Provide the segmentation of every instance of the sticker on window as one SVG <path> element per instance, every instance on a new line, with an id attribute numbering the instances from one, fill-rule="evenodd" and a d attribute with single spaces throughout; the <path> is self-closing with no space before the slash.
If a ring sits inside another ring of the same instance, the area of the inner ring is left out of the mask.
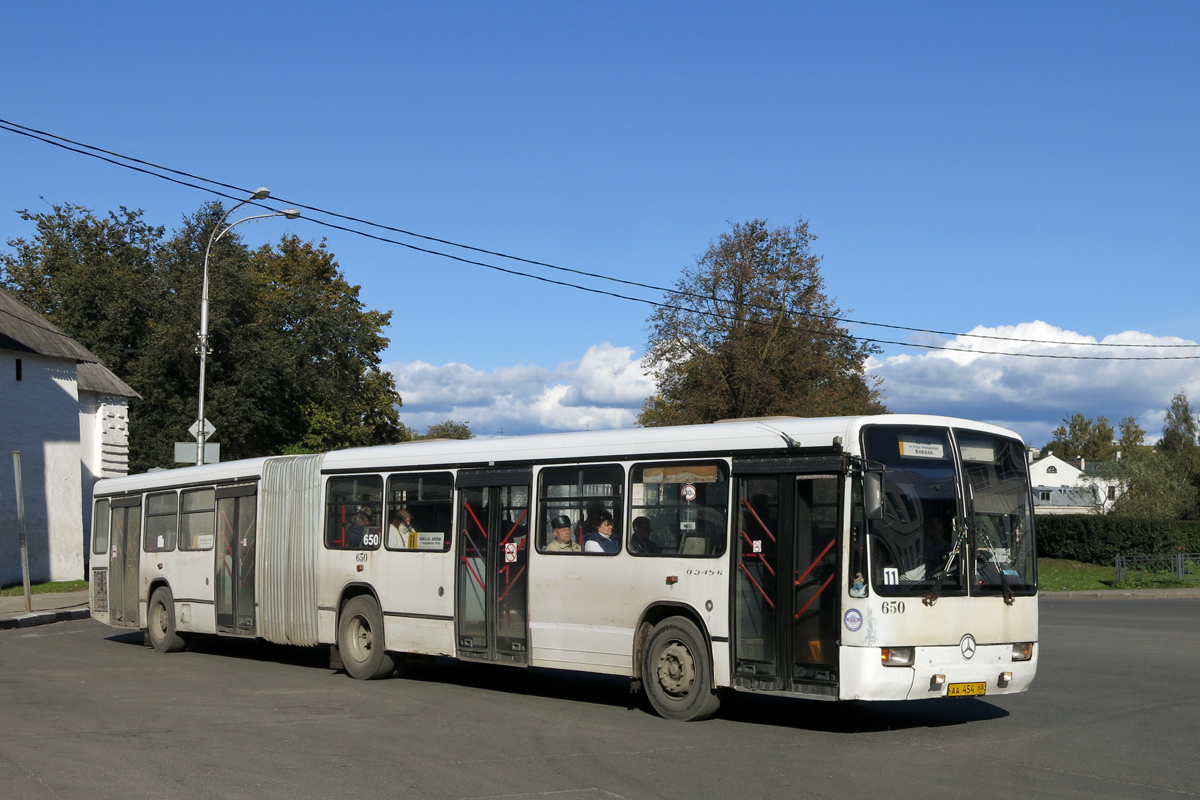
<path id="1" fill-rule="evenodd" d="M 902 436 L 898 438 L 899 452 L 902 457 L 917 458 L 945 459 L 944 445 L 941 439 L 929 437 L 906 437 Z"/>
<path id="2" fill-rule="evenodd" d="M 417 549 L 422 550 L 433 550 L 442 551 L 444 543 L 444 533 L 439 531 L 434 532 L 417 532 L 416 537 Z"/>
<path id="3" fill-rule="evenodd" d="M 689 464 L 648 467 L 643 472 L 643 483 L 650 484 L 717 483 L 721 475 L 717 465 Z"/>
<path id="4" fill-rule="evenodd" d="M 995 443 L 985 440 L 963 438 L 959 441 L 963 461 L 990 463 L 996 462 Z"/>

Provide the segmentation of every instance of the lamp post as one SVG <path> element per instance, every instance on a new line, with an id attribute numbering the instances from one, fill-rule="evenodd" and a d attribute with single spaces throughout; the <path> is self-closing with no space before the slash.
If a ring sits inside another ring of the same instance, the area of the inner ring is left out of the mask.
<path id="1" fill-rule="evenodd" d="M 198 336 L 200 361 L 198 411 L 196 426 L 197 453 L 196 465 L 204 465 L 204 447 L 207 436 L 204 410 L 205 400 L 206 360 L 208 349 L 209 279 L 208 274 L 209 259 L 213 245 L 237 225 L 251 220 L 282 216 L 288 219 L 297 219 L 301 213 L 296 209 L 286 209 L 267 214 L 250 215 L 225 226 L 225 221 L 235 210 L 248 203 L 267 198 L 271 192 L 265 187 L 261 187 L 245 200 L 230 208 L 220 219 L 211 232 L 204 254 L 201 310 L 201 324 Z"/>

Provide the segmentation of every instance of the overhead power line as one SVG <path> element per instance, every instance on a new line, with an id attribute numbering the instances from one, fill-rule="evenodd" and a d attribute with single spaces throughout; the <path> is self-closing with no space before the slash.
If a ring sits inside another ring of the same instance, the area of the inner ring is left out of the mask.
<path id="1" fill-rule="evenodd" d="M 252 190 L 178 170 L 1 119 L 0 129 L 128 169 L 239 202 Z M 280 203 L 339 219 L 465 250 L 581 276 L 698 300 L 728 302 L 721 298 L 653 285 L 575 269 L 469 245 L 347 215 L 283 198 L 272 198 Z M 731 321 L 738 321 L 728 315 L 625 295 L 511 269 L 439 251 L 308 216 L 307 220 L 316 224 L 419 252 L 550 284 L 661 308 L 685 311 Z M 769 307 L 750 305 L 756 310 L 857 325 L 938 335 L 1065 347 L 1138 348 L 1176 349 L 1200 347 L 1196 344 L 1163 344 L 1080 342 L 1066 342 L 947 331 L 883 323 Z M 836 331 L 798 329 L 818 336 L 849 339 L 871 343 L 971 354 L 1070 360 L 1137 361 L 1191 360 L 1200 359 L 1200 355 L 1180 356 L 1097 356 L 991 351 L 862 337 Z M 236 192 L 231 194 L 152 171 L 159 170 Z M 273 211 L 272 207 L 260 202 L 252 202 L 257 206 Z"/>

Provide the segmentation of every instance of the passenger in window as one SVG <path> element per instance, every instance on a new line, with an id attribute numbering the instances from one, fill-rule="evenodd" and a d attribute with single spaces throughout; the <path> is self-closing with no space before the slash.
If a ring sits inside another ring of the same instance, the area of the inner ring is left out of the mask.
<path id="1" fill-rule="evenodd" d="M 374 526 L 374 510 L 368 506 L 361 506 L 357 511 L 354 522 L 348 530 L 346 545 L 349 549 L 362 547 L 365 536 L 376 531 L 378 527 Z M 376 535 L 375 546 L 378 547 L 378 539 Z"/>
<path id="2" fill-rule="evenodd" d="M 647 517 L 639 516 L 632 521 L 632 533 L 629 543 L 629 551 L 636 553 L 656 554 L 660 552 L 660 548 L 652 539 L 652 527 L 651 522 Z"/>
<path id="3" fill-rule="evenodd" d="M 394 508 L 389 517 L 387 546 L 392 549 L 415 549 L 416 545 L 415 538 L 415 531 L 412 525 L 412 515 L 404 508 Z"/>
<path id="4" fill-rule="evenodd" d="M 551 519 L 552 538 L 545 548 L 545 552 L 581 552 L 581 546 L 573 540 L 570 519 L 564 514 Z"/>
<path id="5" fill-rule="evenodd" d="M 609 513 L 603 504 L 598 502 L 595 502 L 587 507 L 585 519 L 582 524 L 582 531 L 586 540 L 588 534 L 594 533 L 597 529 L 601 515 Z"/>
<path id="6" fill-rule="evenodd" d="M 614 534 L 614 524 L 612 514 L 606 510 L 599 510 L 593 518 L 596 530 L 585 534 L 583 550 L 584 553 L 601 553 L 614 554 L 620 551 L 620 541 Z"/>

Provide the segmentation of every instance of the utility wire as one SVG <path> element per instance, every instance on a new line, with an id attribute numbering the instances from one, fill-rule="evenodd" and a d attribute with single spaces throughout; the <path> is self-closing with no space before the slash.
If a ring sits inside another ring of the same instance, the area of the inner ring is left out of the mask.
<path id="1" fill-rule="evenodd" d="M 273 198 L 284 204 L 336 218 L 433 242 L 484 254 L 582 276 L 694 299 L 720 301 L 721 299 L 691 292 L 680 288 L 673 289 L 575 269 L 465 244 L 343 214 L 283 198 Z M 1021 343 L 1060 345 L 1065 343 L 1056 341 L 948 331 L 875 322 L 809 312 L 788 312 L 794 314 L 849 324 L 955 337 L 974 338 Z M 129 161 L 238 192 L 243 195 L 250 194 L 251 190 L 214 180 L 136 158 L 0 119 L 0 123 L 22 129 L 38 136 L 31 137 L 59 146 L 40 137 L 48 137 Z M 1073 346 L 1171 349 L 1200 347 L 1196 344 L 1149 344 L 1139 343 L 1115 344 L 1096 342 L 1075 342 Z M 750 304 L 751 309 L 775 313 L 783 309 Z M 241 197 L 218 192 L 211 192 L 226 198 L 241 201 Z M 213 191 L 189 183 L 173 181 L 202 191 Z M 441 256 L 445 254 L 430 249 L 423 252 Z M 354 233 L 362 233 L 354 229 L 339 228 Z M 122 166 L 128 166 L 108 159 L 101 159 Z M 526 276 L 526 273 L 515 272 L 511 274 Z M 576 284 L 561 284 L 576 288 Z M 158 173 L 137 170 L 153 175 Z M 69 147 L 73 152 L 82 152 Z M 395 240 L 381 239 L 390 242 Z"/>
<path id="2" fill-rule="evenodd" d="M 175 178 L 96 154 L 101 153 L 238 192 L 242 195 L 251 194 L 251 190 L 184 172 L 1 119 L 0 128 L 64 149 L 175 183 L 239 202 L 244 198 Z M 375 240 L 404 247 L 411 250 L 542 282 L 666 309 L 695 313 L 728 321 L 739 321 L 727 315 L 625 295 L 536 275 L 446 253 L 307 216 L 310 222 Z M 307 205 L 282 198 L 271 198 L 279 202 L 336 218 L 472 251 L 583 276 L 705 301 L 726 302 L 719 298 L 586 272 L 441 239 Z M 819 336 L 922 349 L 1018 357 L 1075 360 L 1132 361 L 1191 360 L 1200 359 L 1200 355 L 1148 357 L 1094 356 L 1000 352 L 859 337 L 846 333 L 798 328 L 797 330 Z M 1071 343 L 980 334 L 960 333 L 864 321 L 841 317 L 800 312 L 785 312 L 791 315 L 869 326 L 949 336 L 977 338 L 1020 343 L 1113 348 L 1194 348 L 1200 345 L 1115 344 L 1094 342 Z M 750 306 L 758 310 L 776 313 L 786 309 Z M 278 210 L 259 202 L 249 203 L 273 212 Z"/>

